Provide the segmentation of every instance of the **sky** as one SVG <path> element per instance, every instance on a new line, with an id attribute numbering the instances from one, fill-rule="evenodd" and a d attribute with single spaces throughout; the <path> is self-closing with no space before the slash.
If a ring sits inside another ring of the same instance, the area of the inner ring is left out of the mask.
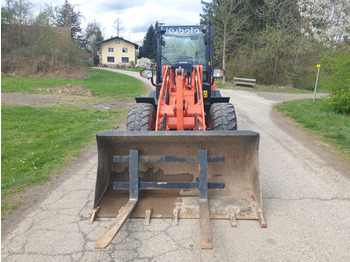
<path id="1" fill-rule="evenodd" d="M 79 11 L 86 18 L 82 20 L 82 26 L 84 29 L 87 23 L 95 21 L 100 23 L 105 40 L 117 35 L 117 33 L 113 26 L 114 21 L 118 18 L 121 20 L 125 30 L 119 34 L 125 39 L 138 44 L 142 44 L 142 41 L 150 25 L 154 26 L 156 21 L 162 22 L 166 25 L 195 25 L 199 24 L 200 18 L 199 14 L 202 10 L 201 0 L 113 0 L 68 0 L 68 2 L 75 6 L 75 11 Z M 54 6 L 61 6 L 65 0 L 35 0 L 37 9 L 44 9 L 46 3 Z"/>

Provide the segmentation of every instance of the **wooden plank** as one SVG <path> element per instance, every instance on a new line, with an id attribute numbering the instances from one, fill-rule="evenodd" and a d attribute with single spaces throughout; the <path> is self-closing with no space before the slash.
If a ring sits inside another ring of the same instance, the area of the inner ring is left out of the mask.
<path id="1" fill-rule="evenodd" d="M 233 80 L 242 81 L 250 82 L 254 82 L 255 84 L 256 80 L 257 79 L 252 79 L 242 78 L 238 78 L 234 77 Z"/>
<path id="2" fill-rule="evenodd" d="M 237 223 L 235 214 L 236 213 L 232 212 L 230 214 L 230 219 L 231 227 L 237 227 Z"/>
<path id="3" fill-rule="evenodd" d="M 150 224 L 150 219 L 152 211 L 152 209 L 148 209 L 147 211 L 146 209 L 145 219 L 143 224 L 145 225 L 143 226 L 149 226 Z"/>
<path id="4" fill-rule="evenodd" d="M 178 220 L 179 218 L 179 208 L 177 207 L 175 207 L 173 211 L 173 220 L 172 225 L 174 226 L 178 226 L 179 224 Z"/>
<path id="5" fill-rule="evenodd" d="M 213 249 L 213 240 L 211 228 L 210 219 L 210 213 L 209 209 L 208 200 L 199 200 L 199 206 L 200 226 L 200 247 L 203 249 Z"/>
<path id="6" fill-rule="evenodd" d="M 120 209 L 118 214 L 115 219 L 111 225 L 104 233 L 101 238 L 97 241 L 95 245 L 95 249 L 101 249 L 107 247 L 122 227 L 127 219 L 132 213 L 137 205 L 138 199 L 139 190 L 138 186 L 139 182 L 138 175 L 138 150 L 129 150 L 129 200 L 125 206 Z"/>
<path id="7" fill-rule="evenodd" d="M 235 77 L 234 76 L 233 81 L 235 85 L 248 86 L 254 86 L 256 82 L 256 79 L 240 78 Z"/>
<path id="8" fill-rule="evenodd" d="M 264 216 L 263 212 L 260 211 L 259 213 L 258 211 L 259 221 L 262 228 L 266 228 L 267 226 Z"/>
<path id="9" fill-rule="evenodd" d="M 102 249 L 108 246 L 113 239 L 120 230 L 129 216 L 130 216 L 136 206 L 137 202 L 137 200 L 131 199 L 122 210 L 115 219 L 111 225 L 104 233 L 101 238 L 97 241 L 95 245 L 95 249 Z"/>
<path id="10" fill-rule="evenodd" d="M 100 207 L 98 207 L 92 210 L 88 219 L 87 224 L 93 224 L 94 221 L 96 217 L 98 210 L 99 212 Z"/>

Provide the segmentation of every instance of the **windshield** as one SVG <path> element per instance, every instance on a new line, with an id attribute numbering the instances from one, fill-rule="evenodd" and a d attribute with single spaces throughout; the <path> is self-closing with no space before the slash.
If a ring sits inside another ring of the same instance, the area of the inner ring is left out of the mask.
<path id="1" fill-rule="evenodd" d="M 204 34 L 183 34 L 179 35 L 169 34 L 164 34 L 162 37 L 162 65 L 180 65 L 184 64 L 199 65 L 206 65 L 206 54 L 205 52 L 206 48 L 204 38 Z"/>

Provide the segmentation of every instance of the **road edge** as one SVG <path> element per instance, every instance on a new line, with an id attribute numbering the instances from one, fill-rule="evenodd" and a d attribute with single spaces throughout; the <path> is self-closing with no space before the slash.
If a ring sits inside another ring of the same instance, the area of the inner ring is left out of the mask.
<path id="1" fill-rule="evenodd" d="M 273 105 L 271 110 L 270 117 L 273 122 L 284 132 L 288 135 L 292 137 L 303 144 L 308 149 L 319 157 L 330 166 L 339 172 L 345 177 L 350 180 L 350 163 L 349 163 L 341 157 L 337 155 L 334 149 L 329 145 L 321 141 L 319 136 L 310 134 L 304 131 L 302 126 L 291 119 L 291 118 L 283 116 Z"/>

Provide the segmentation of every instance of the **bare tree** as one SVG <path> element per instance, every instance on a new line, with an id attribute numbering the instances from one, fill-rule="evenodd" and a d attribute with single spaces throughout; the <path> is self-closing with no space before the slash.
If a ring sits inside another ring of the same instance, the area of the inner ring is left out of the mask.
<path id="1" fill-rule="evenodd" d="M 287 64 L 288 60 L 290 64 L 292 59 L 297 59 L 298 49 L 303 49 L 303 42 L 305 38 L 300 35 L 301 25 L 303 21 L 300 17 L 297 4 L 296 4 L 295 0 L 286 0 L 282 1 L 276 0 L 265 0 L 264 5 L 259 8 L 258 11 L 259 16 L 262 20 L 266 27 L 261 36 L 260 40 L 266 44 L 268 43 L 270 49 L 265 48 L 265 55 L 271 59 L 268 65 L 272 67 L 271 75 L 274 82 L 279 82 L 278 80 L 281 74 L 281 64 L 283 63 Z M 288 57 L 285 57 L 287 48 L 288 50 Z"/>
<path id="2" fill-rule="evenodd" d="M 103 40 L 103 36 L 101 26 L 98 22 L 94 21 L 93 22 L 89 22 L 83 34 L 81 45 L 92 55 L 94 62 L 95 65 L 98 65 L 99 61 L 98 51 L 100 48 L 100 44 Z"/>
<path id="3" fill-rule="evenodd" d="M 23 28 L 24 26 L 30 23 L 31 17 L 31 11 L 33 4 L 28 0 L 6 0 L 3 7 L 1 9 L 1 27 L 3 31 L 6 26 L 11 26 L 13 30 L 8 30 L 9 35 L 7 35 L 7 38 L 11 37 L 15 39 L 21 44 L 22 44 L 24 40 L 23 33 L 24 35 Z"/>
<path id="4" fill-rule="evenodd" d="M 81 34 L 82 30 L 81 25 L 81 21 L 84 17 L 83 16 L 79 11 L 75 10 L 76 5 L 73 5 L 68 2 L 68 0 L 64 0 L 66 1 L 60 6 L 57 6 L 47 5 L 45 12 L 49 17 L 50 19 L 50 23 L 55 26 L 60 27 L 70 27 L 71 29 L 71 38 L 74 40 L 81 40 Z"/>
<path id="5" fill-rule="evenodd" d="M 216 40 L 218 43 L 219 48 L 222 53 L 222 66 L 225 71 L 226 67 L 226 60 L 227 46 L 229 42 L 234 40 L 237 35 L 239 31 L 249 18 L 243 7 L 241 0 L 215 0 L 210 3 L 202 2 L 202 3 L 206 8 L 208 10 L 206 19 L 210 19 L 215 27 L 216 31 Z M 223 83 L 225 83 L 225 76 L 223 79 Z"/>
<path id="6" fill-rule="evenodd" d="M 120 33 L 124 31 L 125 29 L 124 25 L 123 27 L 123 22 L 121 21 L 119 17 L 114 21 L 113 27 L 117 32 L 117 36 L 120 37 Z"/>

